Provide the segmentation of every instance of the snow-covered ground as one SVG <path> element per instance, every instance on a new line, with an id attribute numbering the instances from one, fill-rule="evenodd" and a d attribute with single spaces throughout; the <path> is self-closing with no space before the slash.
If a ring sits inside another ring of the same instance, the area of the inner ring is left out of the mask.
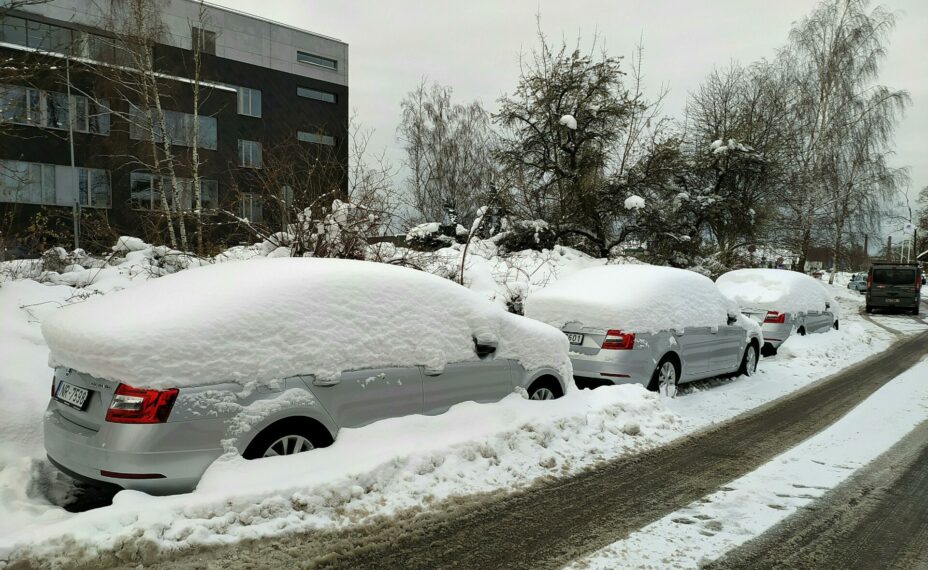
<path id="1" fill-rule="evenodd" d="M 17 403 L 0 420 L 0 560 L 34 554 L 91 560 L 100 549 L 117 549 L 128 561 L 156 557 L 159 548 L 222 543 L 307 529 L 349 525 L 410 508 L 425 508 L 442 498 L 478 492 L 519 488 L 543 476 L 571 474 L 594 463 L 656 446 L 774 399 L 879 351 L 891 343 L 892 333 L 860 317 L 861 296 L 837 286 L 834 290 L 844 309 L 840 332 L 789 338 L 775 358 L 763 360 L 756 377 L 703 382 L 675 399 L 664 399 L 635 386 L 572 392 L 558 401 L 533 402 L 514 394 L 495 404 L 461 404 L 439 417 L 413 416 L 382 421 L 364 428 L 342 431 L 333 447 L 306 454 L 253 462 L 228 457 L 210 467 L 194 494 L 172 497 L 152 497 L 134 492 L 118 493 L 112 506 L 74 515 L 61 508 L 74 488 L 45 461 L 41 438 L 41 419 L 48 398 L 51 372 L 47 365 L 48 350 L 40 332 L 41 321 L 63 305 L 138 283 L 185 265 L 200 265 L 201 260 L 183 260 L 134 242 L 123 244 L 119 259 L 106 266 L 72 267 L 58 274 L 39 276 L 31 266 L 21 271 L 46 280 L 17 279 L 0 282 L 0 400 Z M 465 266 L 465 284 L 503 305 L 515 303 L 532 291 L 580 269 L 605 263 L 566 248 L 498 256 L 492 242 L 472 243 Z M 417 258 L 418 265 L 447 277 L 460 269 L 460 246 Z M 213 261 L 283 255 L 279 250 L 265 245 L 231 250 Z M 407 254 L 392 250 L 387 257 Z"/>
<path id="2" fill-rule="evenodd" d="M 573 564 L 571 568 L 588 569 L 636 568 L 640 569 L 697 568 L 759 535 L 847 479 L 852 474 L 890 448 L 916 426 L 928 419 L 928 361 L 923 361 L 884 386 L 833 425 L 748 474 L 728 483 L 719 490 L 647 526 L 619 541 Z"/>

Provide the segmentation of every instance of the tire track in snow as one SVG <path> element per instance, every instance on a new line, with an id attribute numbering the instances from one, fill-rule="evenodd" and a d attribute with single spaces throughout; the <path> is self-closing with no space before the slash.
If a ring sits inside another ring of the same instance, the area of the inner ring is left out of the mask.
<path id="1" fill-rule="evenodd" d="M 231 547 L 183 552 L 153 568 L 199 568 L 311 567 L 326 568 L 556 568 L 615 542 L 632 532 L 702 497 L 759 466 L 826 427 L 928 354 L 928 332 L 900 339 L 893 347 L 826 379 L 708 430 L 704 430 L 660 449 L 608 462 L 569 478 L 543 481 L 513 495 L 500 493 L 451 499 L 424 512 L 414 511 L 375 524 L 338 531 L 297 534 L 276 539 L 240 543 Z"/>
<path id="2" fill-rule="evenodd" d="M 793 515 L 766 533 L 707 566 L 711 570 L 786 568 L 868 570 L 876 568 L 912 569 L 928 567 L 928 441 L 928 422 L 924 422 L 889 450 L 849 479 L 804 510 Z"/>

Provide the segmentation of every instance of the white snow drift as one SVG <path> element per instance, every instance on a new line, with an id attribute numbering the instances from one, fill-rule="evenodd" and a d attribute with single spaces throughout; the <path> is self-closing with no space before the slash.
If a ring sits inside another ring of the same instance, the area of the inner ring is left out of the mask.
<path id="1" fill-rule="evenodd" d="M 650 265 L 608 265 L 579 271 L 530 296 L 525 302 L 525 315 L 560 328 L 569 323 L 578 323 L 586 327 L 606 329 L 620 327 L 625 330 L 641 333 L 651 333 L 672 329 L 682 330 L 687 327 L 707 327 L 725 325 L 729 314 L 737 315 L 738 307 L 722 295 L 710 279 L 693 271 Z"/>
<path id="2" fill-rule="evenodd" d="M 346 370 L 403 365 L 441 366 L 446 363 L 476 359 L 472 340 L 478 335 L 495 335 L 499 340 L 498 356 L 519 360 L 527 369 L 551 366 L 570 378 L 566 339 L 560 332 L 542 324 L 510 314 L 475 293 L 448 280 L 419 271 L 371 262 L 298 258 L 283 258 L 233 262 L 191 269 L 62 309 L 43 323 L 42 330 L 50 349 L 50 366 L 60 365 L 141 387 L 159 388 L 227 382 L 267 382 L 311 371 L 319 377 L 334 377 Z"/>
<path id="3" fill-rule="evenodd" d="M 726 273 L 719 277 L 716 282 L 720 292 L 746 309 L 774 310 L 783 313 L 795 313 L 826 310 L 825 304 L 831 304 L 837 311 L 837 304 L 819 281 L 804 274 L 793 271 L 774 269 L 741 269 Z"/>

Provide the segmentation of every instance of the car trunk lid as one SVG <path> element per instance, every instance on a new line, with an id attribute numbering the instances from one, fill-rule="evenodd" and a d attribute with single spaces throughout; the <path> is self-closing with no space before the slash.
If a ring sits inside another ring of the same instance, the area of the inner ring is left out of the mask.
<path id="1" fill-rule="evenodd" d="M 105 420 L 106 414 L 118 383 L 98 378 L 72 369 L 58 368 L 55 373 L 53 390 L 59 397 L 52 396 L 53 410 L 65 419 L 79 426 L 94 431 L 99 431 Z M 63 401 L 63 390 L 62 383 L 87 391 L 86 399 L 80 408 Z"/>

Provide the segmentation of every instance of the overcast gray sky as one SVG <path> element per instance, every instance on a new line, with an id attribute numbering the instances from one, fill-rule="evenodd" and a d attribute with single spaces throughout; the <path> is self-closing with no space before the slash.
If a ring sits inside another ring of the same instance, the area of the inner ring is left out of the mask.
<path id="1" fill-rule="evenodd" d="M 543 31 L 551 38 L 575 40 L 579 33 L 586 39 L 598 33 L 611 53 L 630 56 L 640 35 L 644 35 L 646 78 L 654 92 L 664 82 L 671 88 L 664 112 L 680 118 L 686 97 L 715 66 L 725 66 L 734 59 L 746 64 L 772 55 L 785 42 L 791 24 L 815 7 L 814 0 L 604 0 L 463 0 L 452 2 L 432 0 L 278 0 L 259 2 L 252 0 L 212 0 L 223 5 L 341 39 L 349 44 L 350 103 L 363 125 L 375 129 L 374 147 L 387 149 L 388 157 L 398 163 L 401 157 L 395 135 L 401 98 L 423 77 L 453 86 L 457 100 L 479 99 L 495 110 L 497 97 L 513 90 L 517 79 L 519 55 L 535 46 L 536 13 L 540 14 Z M 911 166 L 910 193 L 914 196 L 928 181 L 928 0 L 884 0 L 881 4 L 898 13 L 897 28 L 892 35 L 881 83 L 910 91 L 913 103 L 896 134 L 896 166 Z"/>

